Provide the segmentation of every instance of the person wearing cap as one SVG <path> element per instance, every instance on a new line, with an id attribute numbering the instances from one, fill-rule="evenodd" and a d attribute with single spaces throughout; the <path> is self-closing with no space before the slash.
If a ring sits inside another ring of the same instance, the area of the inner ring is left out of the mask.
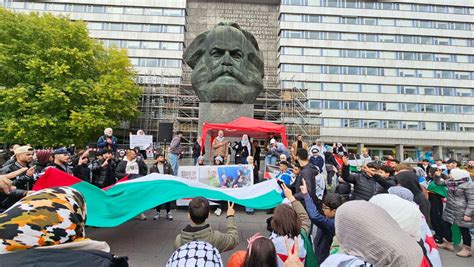
<path id="1" fill-rule="evenodd" d="M 101 156 L 99 159 L 93 161 L 91 170 L 92 172 L 92 183 L 97 186 L 101 188 L 111 185 L 116 183 L 115 168 L 116 170 L 116 162 L 114 159 L 114 152 L 110 149 L 101 149 L 97 154 Z"/>
<path id="2" fill-rule="evenodd" d="M 454 224 L 458 224 L 463 240 L 463 246 L 461 251 L 455 254 L 460 257 L 472 257 L 471 246 L 471 237 L 469 229 L 474 227 L 474 184 L 471 179 L 470 175 L 468 171 L 456 168 L 451 170 L 448 181 L 445 182 L 448 189 L 448 195 L 445 209 L 442 216 L 443 221 L 445 225 L 445 231 L 444 236 L 445 242 L 438 246 L 449 251 L 454 251 L 452 240 L 451 226 Z"/>
<path id="3" fill-rule="evenodd" d="M 32 164 L 33 160 L 34 150 L 31 146 L 19 146 L 14 150 L 15 156 L 15 161 L 12 163 L 4 167 L 0 170 L 0 174 L 8 174 L 23 168 L 27 166 L 28 170 L 12 179 L 12 184 L 18 188 L 18 189 L 29 190 L 33 187 L 34 181 L 34 177 L 35 169 Z"/>
<path id="4" fill-rule="evenodd" d="M 118 142 L 116 137 L 114 135 L 113 137 L 113 132 L 112 128 L 106 128 L 104 131 L 104 135 L 99 138 L 97 142 L 97 147 L 100 149 L 109 148 L 107 149 L 112 149 L 114 152 L 114 154 L 117 150 L 117 144 Z"/>
<path id="5" fill-rule="evenodd" d="M 291 147 L 291 158 L 294 162 L 296 155 L 296 153 L 297 149 L 302 148 L 306 149 L 307 151 L 309 147 L 307 143 L 303 141 L 303 139 L 301 134 L 299 134 L 296 136 L 296 140 L 293 143 Z"/>
<path id="6" fill-rule="evenodd" d="M 168 175 L 174 175 L 171 165 L 168 163 L 163 154 L 157 154 L 155 157 L 155 162 L 150 168 L 149 173 L 156 173 Z M 173 220 L 173 216 L 171 214 L 171 202 L 168 202 L 164 204 L 166 211 L 166 219 L 170 221 Z M 161 214 L 161 208 L 163 204 L 156 207 L 155 208 L 156 212 L 157 210 L 157 214 L 153 218 L 154 220 L 158 220 L 160 218 Z"/>
<path id="7" fill-rule="evenodd" d="M 318 167 L 320 174 L 323 170 L 324 164 L 324 159 L 322 156 L 320 151 L 317 147 L 313 146 L 311 149 L 311 155 L 309 161 L 312 164 L 317 167 Z"/>
<path id="8" fill-rule="evenodd" d="M 69 165 L 71 161 L 71 157 L 67 148 L 63 147 L 62 147 L 53 151 L 54 159 L 52 163 L 47 167 L 50 167 L 55 168 L 59 170 L 72 175 L 72 170 Z"/>
<path id="9" fill-rule="evenodd" d="M 273 157 L 279 158 L 283 153 L 286 157 L 287 161 L 290 160 L 290 153 L 286 146 L 282 143 L 275 140 L 276 139 L 271 139 L 270 142 L 270 149 L 272 157 L 275 156 Z M 274 161 L 273 163 L 273 158 L 271 158 L 271 162 L 270 162 L 273 166 L 275 163 Z"/>

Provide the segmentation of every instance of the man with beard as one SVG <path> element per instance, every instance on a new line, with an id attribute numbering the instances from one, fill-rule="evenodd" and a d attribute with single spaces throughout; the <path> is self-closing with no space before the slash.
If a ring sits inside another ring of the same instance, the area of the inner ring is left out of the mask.
<path id="1" fill-rule="evenodd" d="M 52 167 L 69 174 L 72 175 L 72 171 L 69 165 L 71 161 L 71 157 L 68 150 L 64 147 L 57 149 L 53 151 L 54 158 L 53 162 L 48 167 Z"/>
<path id="2" fill-rule="evenodd" d="M 246 31 L 241 29 L 239 25 L 235 23 L 220 23 L 214 28 L 197 36 L 186 50 L 183 56 L 185 62 L 193 69 L 192 78 L 192 85 L 201 102 L 217 102 L 234 103 L 253 104 L 257 96 L 263 89 L 263 81 L 264 69 L 263 56 L 253 35 Z"/>
<path id="3" fill-rule="evenodd" d="M 104 131 L 104 135 L 99 138 L 97 142 L 97 147 L 100 149 L 105 149 L 103 148 L 112 149 L 114 153 L 117 151 L 117 139 L 114 135 L 113 137 L 113 132 L 112 128 L 106 128 Z"/>
<path id="4" fill-rule="evenodd" d="M 23 168 L 27 167 L 29 169 L 26 171 L 12 179 L 12 183 L 16 188 L 26 190 L 31 190 L 34 183 L 34 173 L 35 169 L 32 165 L 34 150 L 31 146 L 18 146 L 14 151 L 15 160 L 11 164 L 7 165 L 0 170 L 0 174 L 6 174 L 11 173 Z"/>

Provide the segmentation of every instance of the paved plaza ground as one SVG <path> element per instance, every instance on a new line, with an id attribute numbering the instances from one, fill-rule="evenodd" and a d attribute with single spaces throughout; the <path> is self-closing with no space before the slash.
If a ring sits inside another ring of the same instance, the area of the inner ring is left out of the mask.
<path id="1" fill-rule="evenodd" d="M 164 266 L 166 262 L 174 250 L 173 246 L 176 235 L 189 223 L 185 209 L 173 210 L 174 221 L 168 221 L 163 218 L 155 222 L 152 218 L 155 214 L 154 210 L 146 213 L 149 218 L 146 222 L 134 219 L 120 226 L 112 228 L 94 228 L 88 227 L 86 231 L 87 236 L 94 239 L 108 242 L 113 252 L 118 255 L 126 255 L 130 258 L 129 262 L 131 266 Z M 233 251 L 246 248 L 248 238 L 255 233 L 259 232 L 263 234 L 267 233 L 265 220 L 270 216 L 263 211 L 259 211 L 252 215 L 248 215 L 239 209 L 236 213 L 236 218 L 238 225 L 240 236 L 240 243 L 238 247 L 230 252 L 223 253 L 222 256 L 225 264 Z M 459 258 L 453 253 L 449 253 L 441 251 L 443 266 L 470 267 L 474 266 L 474 258 Z M 226 231 L 225 212 L 219 217 L 212 214 L 208 221 L 213 229 L 217 229 L 222 231 Z"/>

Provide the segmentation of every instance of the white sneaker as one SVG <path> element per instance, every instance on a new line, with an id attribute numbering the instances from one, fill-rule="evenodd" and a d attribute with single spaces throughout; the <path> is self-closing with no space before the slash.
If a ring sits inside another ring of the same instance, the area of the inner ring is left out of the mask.
<path id="1" fill-rule="evenodd" d="M 166 216 L 167 220 L 172 221 L 173 219 L 173 217 L 169 211 Z"/>
<path id="2" fill-rule="evenodd" d="M 220 216 L 222 212 L 223 211 L 219 208 L 217 208 L 214 213 L 215 213 L 216 216 Z"/>
<path id="3" fill-rule="evenodd" d="M 154 216 L 153 219 L 154 220 L 158 220 L 160 217 L 161 213 L 159 212 L 156 213 L 158 214 Z"/>
<path id="4" fill-rule="evenodd" d="M 145 220 L 147 220 L 147 218 L 145 214 L 143 213 L 142 213 L 138 216 L 137 217 L 137 218 L 144 221 Z"/>

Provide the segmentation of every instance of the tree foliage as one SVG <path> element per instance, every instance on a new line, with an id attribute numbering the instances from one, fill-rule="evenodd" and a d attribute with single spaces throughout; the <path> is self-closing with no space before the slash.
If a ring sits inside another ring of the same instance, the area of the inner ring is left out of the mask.
<path id="1" fill-rule="evenodd" d="M 89 37 L 85 23 L 80 21 L 72 21 L 66 17 L 57 17 L 50 14 L 40 15 L 35 13 L 27 14 L 14 13 L 0 8 L 0 142 L 15 142 L 46 146 L 73 144 L 83 144 L 100 136 L 105 127 L 114 127 L 124 120 L 130 120 L 138 115 L 138 100 L 142 90 L 135 84 L 135 73 L 124 50 L 105 48 L 97 41 Z"/>

